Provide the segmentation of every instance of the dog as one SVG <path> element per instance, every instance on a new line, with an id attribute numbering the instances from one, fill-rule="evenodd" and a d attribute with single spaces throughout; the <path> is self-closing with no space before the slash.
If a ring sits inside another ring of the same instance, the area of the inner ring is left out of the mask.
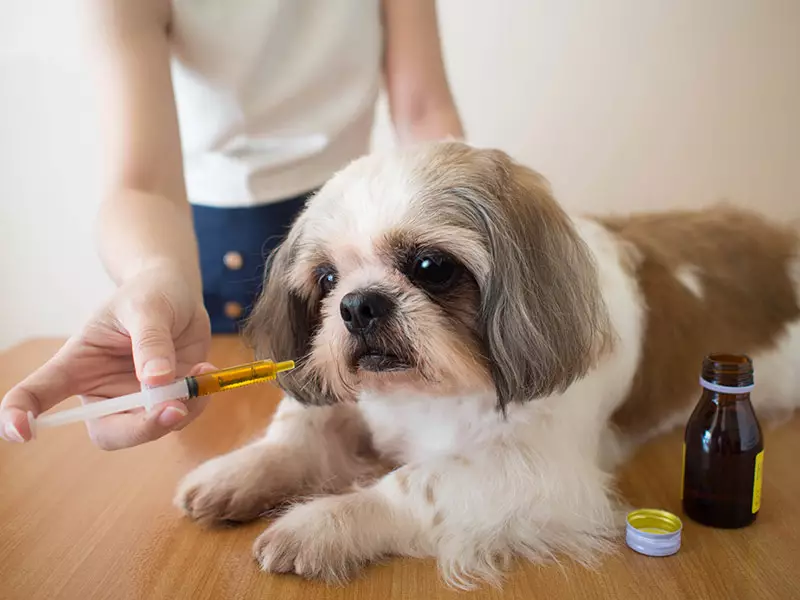
<path id="1" fill-rule="evenodd" d="M 615 492 L 614 469 L 648 439 L 685 423 L 699 396 L 698 379 L 703 358 L 712 351 L 746 353 L 753 358 L 757 383 L 752 399 L 759 416 L 790 412 L 800 404 L 800 241 L 797 230 L 731 206 L 618 217 L 571 217 L 559 206 L 545 177 L 501 152 L 450 140 L 371 154 L 357 160 L 332 177 L 308 204 L 269 261 L 263 291 L 248 320 L 246 335 L 259 358 L 296 359 L 298 368 L 278 378 L 285 393 L 263 437 L 201 465 L 181 481 L 174 501 L 187 516 L 202 522 L 247 521 L 281 508 L 280 515 L 255 542 L 254 555 L 263 570 L 342 583 L 365 565 L 390 556 L 435 557 L 444 580 L 455 588 L 500 582 L 513 559 L 539 561 L 564 555 L 588 565 L 617 546 L 624 523 L 623 501 Z"/>

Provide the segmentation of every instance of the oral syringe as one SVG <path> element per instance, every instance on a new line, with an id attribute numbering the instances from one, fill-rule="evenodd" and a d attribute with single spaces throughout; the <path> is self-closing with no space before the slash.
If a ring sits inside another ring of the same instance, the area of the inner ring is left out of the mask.
<path id="1" fill-rule="evenodd" d="M 292 361 L 276 362 L 265 360 L 182 378 L 168 385 L 153 387 L 145 387 L 141 391 L 110 399 L 85 404 L 78 407 L 44 415 L 34 418 L 31 412 L 27 414 L 32 434 L 39 428 L 57 426 L 94 419 L 142 407 L 148 410 L 163 402 L 173 400 L 185 400 L 275 379 L 278 373 L 294 369 L 296 364 Z"/>

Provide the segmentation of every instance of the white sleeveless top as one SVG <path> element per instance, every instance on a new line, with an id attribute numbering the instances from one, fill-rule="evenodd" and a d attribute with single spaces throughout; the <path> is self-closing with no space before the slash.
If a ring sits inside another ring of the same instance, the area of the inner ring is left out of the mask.
<path id="1" fill-rule="evenodd" d="M 379 0 L 172 0 L 172 71 L 184 159 L 185 179 L 191 204 L 236 207 L 267 203 L 296 196 L 320 185 L 348 162 L 368 151 L 374 111 L 380 85 L 383 45 Z"/>

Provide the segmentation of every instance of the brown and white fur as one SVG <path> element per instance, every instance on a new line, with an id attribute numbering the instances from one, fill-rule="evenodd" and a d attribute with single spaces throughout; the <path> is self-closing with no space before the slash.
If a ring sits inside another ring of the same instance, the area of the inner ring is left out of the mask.
<path id="1" fill-rule="evenodd" d="M 246 521 L 287 503 L 292 506 L 259 537 L 253 550 L 262 569 L 342 582 L 363 565 L 393 555 L 435 557 L 447 582 L 466 588 L 479 578 L 496 582 L 514 556 L 537 560 L 564 554 L 588 563 L 613 546 L 620 531 L 620 507 L 613 491 L 613 470 L 638 444 L 685 421 L 698 396 L 697 376 L 704 355 L 711 352 L 748 353 L 754 360 L 757 384 L 753 397 L 758 414 L 800 406 L 800 260 L 797 232 L 729 207 L 608 219 L 569 218 L 556 203 L 544 178 L 500 152 L 444 141 L 365 157 L 338 173 L 310 203 L 272 259 L 265 290 L 249 322 L 249 334 L 260 357 L 297 358 L 299 367 L 279 381 L 287 393 L 263 438 L 200 466 L 182 481 L 175 501 L 189 516 L 204 521 Z"/>

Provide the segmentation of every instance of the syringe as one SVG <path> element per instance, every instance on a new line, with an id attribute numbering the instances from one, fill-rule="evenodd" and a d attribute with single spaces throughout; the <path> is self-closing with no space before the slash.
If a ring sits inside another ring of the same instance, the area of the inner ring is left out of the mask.
<path id="1" fill-rule="evenodd" d="M 97 418 L 142 407 L 150 410 L 157 404 L 171 400 L 185 400 L 275 379 L 278 373 L 296 368 L 293 361 L 276 362 L 264 360 L 183 378 L 163 386 L 145 388 L 141 391 L 110 399 L 89 403 L 81 406 L 34 418 L 31 412 L 27 414 L 32 433 L 43 427 L 53 427 Z"/>

